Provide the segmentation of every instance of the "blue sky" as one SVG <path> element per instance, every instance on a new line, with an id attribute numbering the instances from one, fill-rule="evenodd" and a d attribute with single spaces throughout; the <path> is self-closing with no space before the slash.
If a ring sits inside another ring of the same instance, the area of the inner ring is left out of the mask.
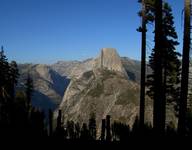
<path id="1" fill-rule="evenodd" d="M 101 48 L 106 47 L 111 47 L 116 48 L 121 56 L 125 56 L 136 59 L 140 59 L 140 33 L 136 32 L 136 28 L 140 25 L 140 18 L 136 15 L 140 7 L 136 0 L 0 0 L 0 45 L 4 45 L 4 48 L 9 60 L 15 60 L 21 63 L 27 62 L 40 63 L 53 63 L 59 60 L 82 60 L 88 58 L 97 56 Z M 183 0 L 167 0 L 172 6 L 175 18 L 175 24 L 179 36 L 179 40 L 182 44 L 182 30 L 183 27 L 181 22 L 183 5 Z M 148 33 L 148 44 L 150 48 L 154 37 L 153 36 Z M 177 50 L 181 50 L 182 46 L 181 43 Z"/>

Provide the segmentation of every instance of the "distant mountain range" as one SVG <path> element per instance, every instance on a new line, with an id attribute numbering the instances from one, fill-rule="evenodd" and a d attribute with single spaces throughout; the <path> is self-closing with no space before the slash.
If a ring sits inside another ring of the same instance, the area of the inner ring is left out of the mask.
<path id="1" fill-rule="evenodd" d="M 50 65 L 44 64 L 19 64 L 20 80 L 18 87 L 22 88 L 28 73 L 29 72 L 33 78 L 35 90 L 32 99 L 32 104 L 43 110 L 47 110 L 46 111 L 50 108 L 54 110 L 59 106 L 64 95 L 64 93 L 69 84 L 71 79 L 75 78 L 79 78 L 82 74 L 88 71 L 91 71 L 94 63 L 95 59 L 91 58 L 83 61 L 59 61 L 56 63 Z M 138 83 L 140 79 L 140 62 L 126 57 L 122 57 L 121 60 L 124 67 L 128 75 L 129 79 L 133 81 Z"/>
<path id="2" fill-rule="evenodd" d="M 50 108 L 53 110 L 61 109 L 66 120 L 72 120 L 80 122 L 87 122 L 88 116 L 92 111 L 96 112 L 98 126 L 105 115 L 110 114 L 115 120 L 130 124 L 132 124 L 139 111 L 140 71 L 140 61 L 135 60 L 125 57 L 119 57 L 119 56 L 115 49 L 103 49 L 98 58 L 92 58 L 82 61 L 59 61 L 51 65 L 41 64 L 19 64 L 20 78 L 18 88 L 22 88 L 28 73 L 29 72 L 33 78 L 35 90 L 32 99 L 32 104 L 46 112 Z M 152 101 L 147 97 L 146 104 L 146 122 L 152 122 Z M 172 121 L 176 124 L 177 120 L 174 114 L 173 107 L 171 106 L 167 106 L 167 121 Z M 147 66 L 147 73 L 152 72 Z"/>

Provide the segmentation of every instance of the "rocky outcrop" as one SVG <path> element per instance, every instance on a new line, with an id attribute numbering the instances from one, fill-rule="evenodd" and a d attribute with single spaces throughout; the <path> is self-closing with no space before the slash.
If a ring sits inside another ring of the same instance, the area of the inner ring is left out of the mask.
<path id="1" fill-rule="evenodd" d="M 68 87 L 65 95 L 62 102 L 59 108 L 63 111 L 64 120 L 71 120 L 82 123 L 84 122 L 88 123 L 89 116 L 92 112 L 96 114 L 97 125 L 100 126 L 102 119 L 107 115 L 111 115 L 113 120 L 119 121 L 125 123 L 132 125 L 139 111 L 139 87 L 137 83 L 128 80 L 122 75 L 113 71 L 108 70 L 104 69 L 95 69 L 97 70 L 87 72 L 82 75 L 81 78 L 73 80 Z M 152 113 L 150 105 L 148 105 L 146 109 L 147 109 L 147 121 L 151 122 L 151 118 Z"/>
<path id="2" fill-rule="evenodd" d="M 95 59 L 94 69 L 95 68 L 100 68 L 109 70 L 121 73 L 127 77 L 127 74 L 124 67 L 123 67 L 121 59 L 116 50 L 117 49 L 109 48 L 105 48 L 101 49 L 101 52 L 98 58 Z"/>
<path id="3" fill-rule="evenodd" d="M 28 73 L 30 73 L 34 83 L 34 90 L 32 98 L 32 104 L 37 107 L 45 111 L 46 111 L 49 109 L 53 109 L 53 110 L 57 108 L 61 101 L 65 90 L 67 87 L 70 81 L 69 79 L 65 77 L 60 75 L 52 69 L 47 65 L 39 64 L 35 65 L 31 64 L 25 64 L 21 65 L 20 63 L 19 67 L 20 77 L 19 81 L 20 85 L 18 85 L 18 90 L 24 88 L 24 86 L 23 86 L 26 80 Z"/>
<path id="4" fill-rule="evenodd" d="M 138 114 L 139 110 L 139 84 L 135 82 L 128 79 L 127 74 L 120 58 L 115 49 L 108 49 L 106 48 L 101 50 L 101 54 L 95 59 L 95 63 L 92 70 L 83 73 L 81 77 L 72 79 L 66 91 L 63 99 L 59 107 L 62 111 L 64 120 L 71 120 L 82 123 L 84 122 L 88 123 L 89 115 L 94 112 L 96 116 L 97 125 L 100 126 L 102 119 L 107 115 L 111 115 L 113 120 L 119 121 L 131 125 L 134 123 L 135 118 Z M 152 117 L 152 113 L 151 102 L 146 108 L 146 121 L 151 122 Z"/>
<path id="5" fill-rule="evenodd" d="M 55 109 L 59 106 L 63 112 L 65 120 L 72 120 L 80 122 L 87 122 L 91 112 L 96 112 L 97 122 L 97 126 L 100 127 L 101 119 L 105 117 L 108 114 L 112 116 L 112 120 L 120 121 L 131 125 L 134 121 L 135 116 L 138 115 L 139 109 L 139 91 L 140 69 L 140 63 L 141 62 L 124 57 L 120 58 L 115 49 L 102 49 L 100 55 L 95 59 L 88 59 L 84 61 L 60 61 L 52 65 L 32 64 L 19 64 L 20 76 L 18 88 L 22 88 L 28 73 L 30 73 L 34 81 L 35 90 L 32 99 L 32 104 L 40 109 L 47 110 L 50 108 Z M 146 122 L 152 122 L 152 106 L 153 102 L 149 99 L 146 100 Z M 176 124 L 177 120 L 174 114 L 173 106 L 167 106 L 167 122 L 172 121 Z M 147 68 L 147 73 L 151 72 L 149 68 Z"/>
<path id="6" fill-rule="evenodd" d="M 50 66 L 51 68 L 57 72 L 62 76 L 67 76 L 69 78 L 78 78 L 85 72 L 89 71 L 93 69 L 94 59 L 86 59 L 88 60 L 80 61 L 60 61 Z"/>
<path id="7" fill-rule="evenodd" d="M 49 108 L 53 108 L 54 109 L 58 107 L 58 106 L 61 102 L 63 98 L 65 90 L 67 87 L 71 79 L 77 79 L 81 77 L 83 73 L 93 70 L 94 67 L 100 55 L 95 59 L 89 59 L 82 61 L 58 61 L 58 62 L 51 65 L 39 64 L 21 64 L 19 65 L 20 75 L 20 80 L 21 84 L 17 86 L 22 89 L 23 85 L 23 84 L 27 76 L 28 71 L 29 71 L 34 81 L 35 87 L 35 91 L 33 95 L 32 101 L 34 105 L 41 109 L 46 110 Z M 135 82 L 139 82 L 140 63 L 137 61 L 132 60 L 127 58 L 120 58 L 123 66 L 125 69 L 128 75 L 128 79 L 133 81 Z M 118 64 L 121 66 L 121 63 Z M 116 56 L 118 55 L 117 53 Z"/>

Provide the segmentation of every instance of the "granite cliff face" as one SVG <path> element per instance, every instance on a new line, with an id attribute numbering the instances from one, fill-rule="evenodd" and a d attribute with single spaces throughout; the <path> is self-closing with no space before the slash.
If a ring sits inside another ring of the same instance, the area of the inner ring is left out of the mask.
<path id="1" fill-rule="evenodd" d="M 53 64 L 50 66 L 51 68 L 62 76 L 65 76 L 71 79 L 72 78 L 77 78 L 81 76 L 84 72 L 92 70 L 94 62 L 94 59 L 86 59 L 88 60 L 80 61 L 58 61 L 57 63 Z"/>
<path id="2" fill-rule="evenodd" d="M 139 109 L 139 88 L 138 84 L 128 80 L 123 76 L 115 72 L 110 71 L 105 69 L 98 69 L 96 70 L 87 72 L 82 75 L 81 78 L 72 80 L 68 87 L 62 102 L 59 108 L 62 110 L 65 120 L 71 120 L 82 123 L 84 122 L 88 122 L 89 116 L 92 112 L 96 114 L 96 119 L 99 126 L 102 120 L 107 115 L 111 115 L 113 120 L 119 121 L 125 123 L 132 125 L 136 116 L 138 115 Z M 149 104 L 146 109 L 147 114 L 147 119 L 150 123 L 152 117 L 151 108 Z"/>
<path id="3" fill-rule="evenodd" d="M 136 115 L 138 115 L 139 109 L 139 92 L 140 70 L 140 63 L 141 62 L 124 57 L 120 58 L 115 49 L 102 49 L 100 55 L 95 59 L 88 59 L 84 61 L 60 61 L 52 65 L 32 64 L 19 64 L 20 76 L 18 88 L 22 88 L 28 73 L 30 73 L 34 81 L 34 87 L 35 87 L 32 99 L 32 104 L 37 107 L 45 111 L 46 111 L 50 108 L 54 110 L 60 108 L 62 109 L 65 120 L 72 120 L 81 122 L 87 122 L 91 112 L 96 112 L 97 125 L 100 127 L 101 119 L 108 114 L 112 116 L 112 120 L 120 121 L 125 123 L 132 124 Z M 152 101 L 147 98 L 146 103 L 146 122 L 152 122 Z M 176 124 L 177 120 L 173 112 L 173 106 L 167 106 L 167 122 L 172 121 Z M 147 69 L 148 74 L 151 69 Z"/>
<path id="4" fill-rule="evenodd" d="M 19 67 L 20 77 L 19 81 L 20 85 L 18 85 L 18 89 L 22 89 L 27 77 L 28 73 L 30 73 L 34 83 L 34 90 L 32 98 L 32 104 L 37 107 L 45 111 L 46 111 L 49 109 L 56 109 L 60 103 L 63 96 L 64 92 L 68 85 L 70 81 L 67 77 L 63 76 L 62 76 L 52 69 L 51 68 L 50 66 L 46 65 L 39 64 L 35 65 L 31 64 L 20 64 Z"/>
<path id="5" fill-rule="evenodd" d="M 54 109 L 58 108 L 58 107 L 62 100 L 66 89 L 68 86 L 71 79 L 76 79 L 80 78 L 83 74 L 84 73 L 93 70 L 94 67 L 97 63 L 97 69 L 98 67 L 98 61 L 99 57 L 95 58 L 97 59 L 89 59 L 82 61 L 58 61 L 58 62 L 51 65 L 35 64 L 19 64 L 20 76 L 20 80 L 21 84 L 17 86 L 22 89 L 24 83 L 27 76 L 27 74 L 29 71 L 34 81 L 35 89 L 35 91 L 33 95 L 32 100 L 33 105 L 38 107 L 39 108 L 44 110 L 48 110 L 50 108 Z M 135 82 L 139 82 L 140 70 L 140 65 L 139 61 L 135 61 L 124 57 L 125 58 L 121 58 L 121 60 L 123 67 L 126 71 L 128 75 L 128 79 Z"/>
<path id="6" fill-rule="evenodd" d="M 111 48 L 104 48 L 100 50 L 102 51 L 101 52 L 98 58 L 95 59 L 94 69 L 95 68 L 99 68 L 108 70 L 118 72 L 116 73 L 120 73 L 127 77 L 127 72 L 126 72 L 124 67 L 123 66 L 121 59 L 116 50 L 117 49 Z"/>
<path id="7" fill-rule="evenodd" d="M 135 82 L 128 79 L 128 75 L 123 66 L 121 59 L 117 53 L 115 49 L 102 49 L 100 56 L 96 58 L 92 70 L 83 73 L 81 77 L 72 79 L 66 91 L 63 99 L 59 107 L 62 111 L 64 120 L 71 120 L 82 123 L 84 122 L 88 123 L 89 116 L 92 112 L 96 114 L 97 125 L 100 126 L 102 119 L 107 115 L 111 115 L 113 120 L 119 121 L 131 125 L 134 123 L 135 118 L 138 114 L 139 110 L 139 85 Z M 152 115 L 152 109 L 150 101 L 146 108 L 146 120 L 151 123 Z"/>

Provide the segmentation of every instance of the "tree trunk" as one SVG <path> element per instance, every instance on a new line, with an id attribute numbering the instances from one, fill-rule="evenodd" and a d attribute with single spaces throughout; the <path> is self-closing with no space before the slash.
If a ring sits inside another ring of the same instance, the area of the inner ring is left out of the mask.
<path id="1" fill-rule="evenodd" d="M 181 93 L 180 97 L 179 114 L 178 129 L 178 133 L 181 135 L 185 135 L 186 125 L 186 118 L 187 106 L 188 88 L 189 70 L 189 62 L 190 44 L 190 23 L 191 5 L 191 0 L 185 0 L 185 6 L 184 23 L 184 30 L 183 47 L 183 51 L 182 66 L 181 83 Z"/>
<path id="2" fill-rule="evenodd" d="M 145 0 L 142 0 L 142 41 L 141 58 L 141 73 L 140 90 L 140 128 L 143 132 L 144 125 L 145 109 L 145 87 L 146 65 L 146 15 Z"/>
<path id="3" fill-rule="evenodd" d="M 101 141 L 104 141 L 105 139 L 105 130 L 106 126 L 105 121 L 106 123 L 105 119 L 102 119 L 102 123 L 101 132 Z"/>
<path id="4" fill-rule="evenodd" d="M 52 137 L 53 131 L 53 113 L 51 109 L 49 109 L 49 136 Z"/>
<path id="5" fill-rule="evenodd" d="M 111 141 L 111 134 L 110 121 L 110 116 L 108 114 L 106 117 L 106 141 L 109 141 L 107 142 Z"/>
<path id="6" fill-rule="evenodd" d="M 165 103 L 165 99 L 161 96 L 164 95 L 162 88 L 163 88 L 163 84 L 162 65 L 162 55 L 163 51 L 162 44 L 163 39 L 162 26 L 162 0 L 156 0 L 155 3 L 155 53 L 154 57 L 155 59 L 154 78 L 154 100 L 153 121 L 153 125 L 155 133 L 159 135 L 164 134 L 165 124 Z"/>

